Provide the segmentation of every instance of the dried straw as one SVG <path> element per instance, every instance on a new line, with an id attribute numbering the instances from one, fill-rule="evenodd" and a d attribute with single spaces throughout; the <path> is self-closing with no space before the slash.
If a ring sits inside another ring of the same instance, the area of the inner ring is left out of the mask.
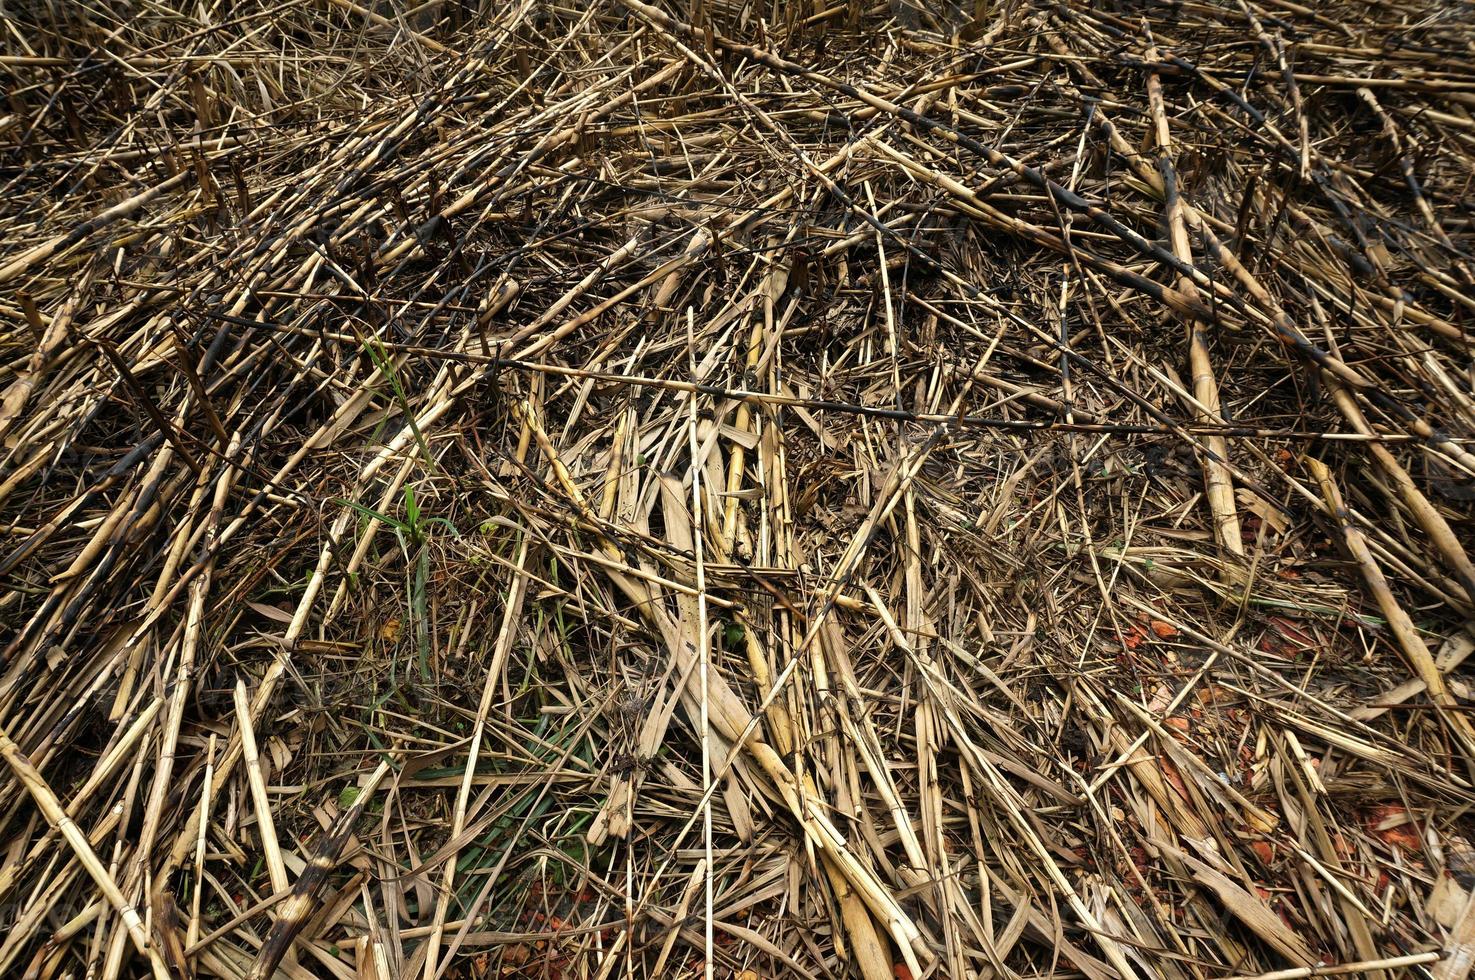
<path id="1" fill-rule="evenodd" d="M 1475 958 L 1475 732 L 1468 715 L 1475 634 L 1475 257 L 1475 19 L 1467 3 L 1223 0 L 1174 4 L 654 1 L 83 3 L 7 7 L 0 120 L 0 723 L 0 976 L 313 977 L 1135 978 L 1470 977 Z"/>

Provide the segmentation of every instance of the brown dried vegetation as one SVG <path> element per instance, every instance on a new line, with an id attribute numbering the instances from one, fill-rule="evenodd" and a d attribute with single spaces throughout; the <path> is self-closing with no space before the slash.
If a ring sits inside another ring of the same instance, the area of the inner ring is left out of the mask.
<path id="1" fill-rule="evenodd" d="M 0 893 L 3 976 L 559 977 L 1168 978 L 1469 975 L 1475 956 L 1475 726 L 1470 722 L 1475 310 L 1475 13 L 1468 3 L 1121 2 L 867 3 L 258 0 L 5 5 L 0 136 Z"/>

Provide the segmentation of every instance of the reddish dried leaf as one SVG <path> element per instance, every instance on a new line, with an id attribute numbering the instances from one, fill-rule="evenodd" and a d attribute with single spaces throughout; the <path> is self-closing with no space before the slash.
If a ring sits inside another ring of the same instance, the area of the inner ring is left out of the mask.
<path id="1" fill-rule="evenodd" d="M 1164 639 L 1170 639 L 1179 636 L 1179 631 L 1172 625 L 1163 621 L 1154 619 L 1150 624 L 1152 631 L 1158 637 Z"/>

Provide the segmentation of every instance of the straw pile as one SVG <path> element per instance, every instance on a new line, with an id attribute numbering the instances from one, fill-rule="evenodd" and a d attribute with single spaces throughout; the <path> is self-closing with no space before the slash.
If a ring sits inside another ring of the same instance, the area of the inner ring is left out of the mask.
<path id="1" fill-rule="evenodd" d="M 4 15 L 0 277 L 0 758 L 0 975 L 40 977 L 995 977 L 1468 976 L 1475 957 L 1475 731 L 1467 708 L 1473 613 L 1475 16 L 1464 2 L 980 2 L 974 5 L 625 0 L 585 4 L 197 1 L 10 5 Z"/>

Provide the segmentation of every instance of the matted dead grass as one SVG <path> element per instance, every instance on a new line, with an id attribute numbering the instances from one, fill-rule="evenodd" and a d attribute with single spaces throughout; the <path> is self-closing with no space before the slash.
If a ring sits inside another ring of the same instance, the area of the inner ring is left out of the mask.
<path id="1" fill-rule="evenodd" d="M 1475 12 L 1468 3 L 983 3 L 970 8 L 739 2 L 83 2 L 4 6 L 0 123 L 0 575 L 0 892 L 3 976 L 906 978 L 1468 977 L 1475 954 L 1475 729 L 1470 721 L 1475 303 Z"/>

